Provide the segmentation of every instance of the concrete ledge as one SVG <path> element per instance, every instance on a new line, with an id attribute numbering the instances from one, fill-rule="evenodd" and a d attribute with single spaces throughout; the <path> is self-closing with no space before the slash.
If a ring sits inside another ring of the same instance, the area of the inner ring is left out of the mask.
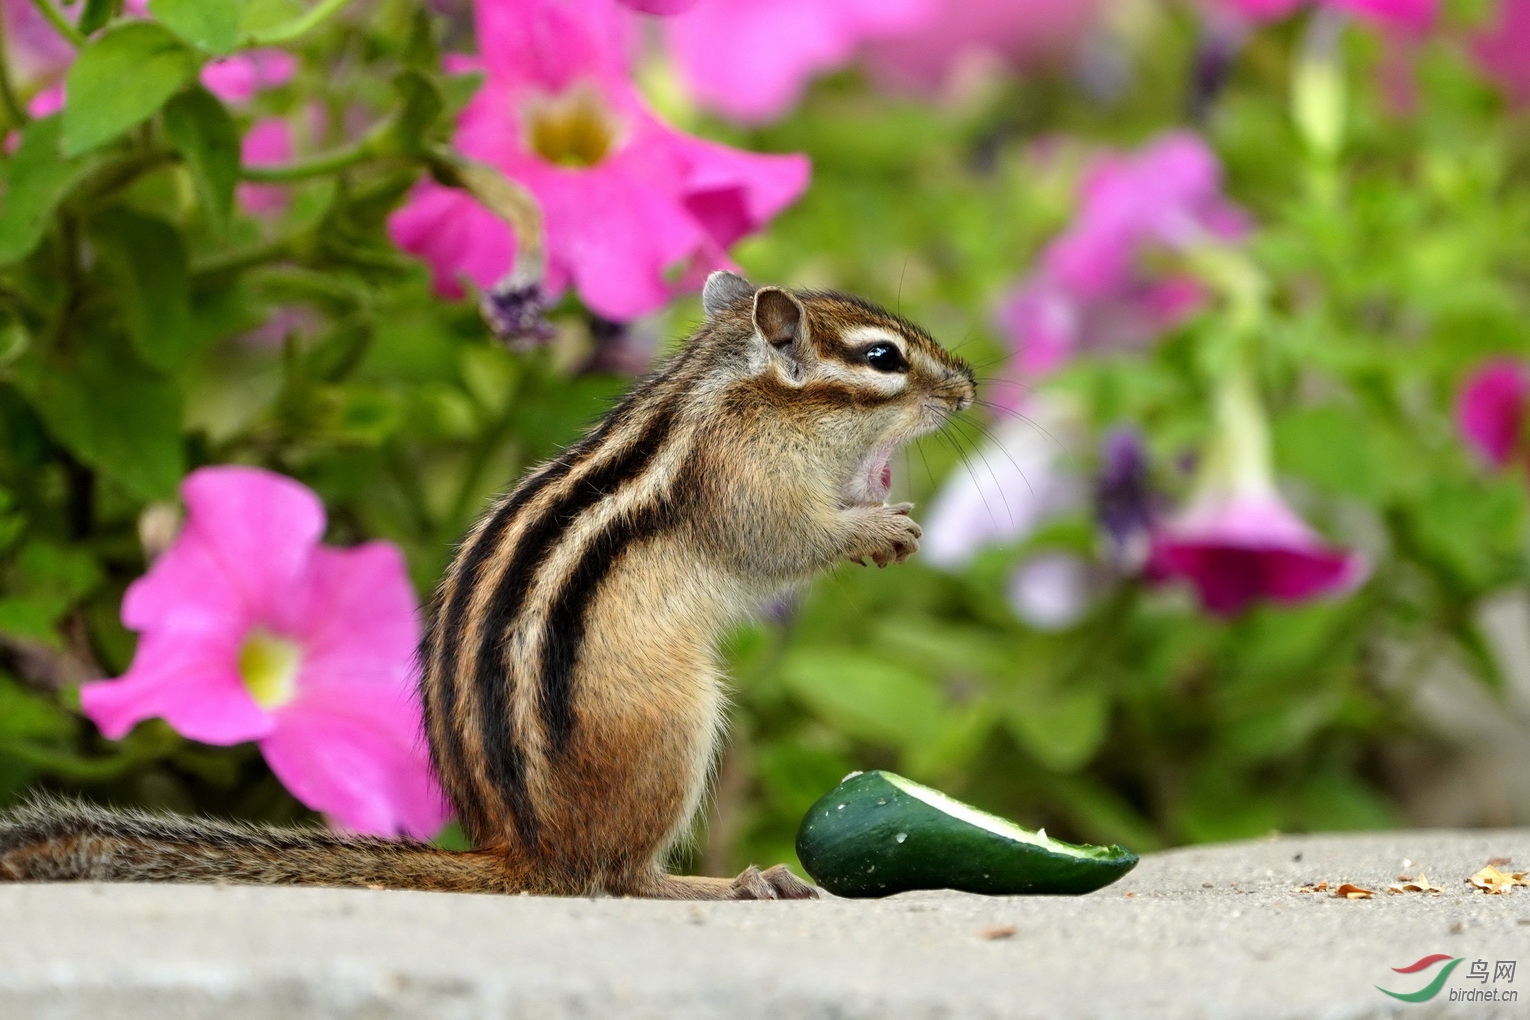
<path id="1" fill-rule="evenodd" d="M 1152 854 L 1120 884 L 1082 898 L 987 898 L 950 893 L 907 894 L 880 901 L 703 904 L 237 887 L 90 885 L 0 886 L 0 1018 L 34 1018 L 429 1018 L 698 1017 L 759 1018 L 1012 1017 L 1525 1017 L 1530 1010 L 1530 887 L 1494 897 L 1473 890 L 1462 881 L 1494 856 L 1530 865 L 1530 829 L 1284 838 Z M 1399 975 L 1390 970 L 1434 953 L 1517 963 L 1515 982 L 1476 983 L 1462 963 L 1437 998 L 1421 1005 L 1393 1001 L 1374 986 L 1412 992 L 1432 974 Z M 1379 891 L 1375 900 L 1351 901 L 1293 891 L 1300 883 L 1351 881 Z M 1445 890 L 1437 896 L 1380 893 L 1400 872 L 1421 870 Z M 1518 991 L 1515 1003 L 1449 1003 L 1449 988 Z"/>

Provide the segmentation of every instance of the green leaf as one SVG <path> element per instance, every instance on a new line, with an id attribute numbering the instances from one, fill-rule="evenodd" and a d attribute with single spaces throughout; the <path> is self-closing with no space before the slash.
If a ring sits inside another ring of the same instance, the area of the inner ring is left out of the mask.
<path id="1" fill-rule="evenodd" d="M 164 108 L 164 124 L 169 141 L 184 160 L 191 173 L 209 220 L 217 233 L 226 230 L 232 212 L 240 165 L 240 137 L 235 123 L 221 102 L 204 88 L 196 86 L 174 97 Z"/>
<path id="2" fill-rule="evenodd" d="M 1032 686 L 1009 698 L 1006 707 L 1009 728 L 1021 745 L 1046 767 L 1054 771 L 1066 773 L 1076 771 L 1090 760 L 1107 734 L 1109 701 L 1104 691 L 1097 688 L 1073 688 L 1061 690 L 1045 690 Z"/>
<path id="3" fill-rule="evenodd" d="M 209 53 L 223 55 L 233 51 L 240 41 L 240 24 L 242 3 L 238 0 L 149 0 L 149 11 L 159 21 L 183 39 Z"/>
<path id="4" fill-rule="evenodd" d="M 114 27 L 81 50 L 67 77 L 67 104 L 63 112 L 63 153 L 74 156 L 103 144 L 153 115 L 169 98 L 194 78 L 200 65 L 200 58 L 160 24 L 138 21 Z"/>
<path id="5" fill-rule="evenodd" d="M 55 115 L 32 122 L 23 130 L 20 143 L 4 171 L 4 202 L 0 204 L 0 264 L 15 262 L 29 255 L 45 233 L 50 218 L 60 201 L 78 182 L 89 169 L 89 161 L 81 158 L 62 158 L 58 151 L 63 118 Z"/>
<path id="6" fill-rule="evenodd" d="M 90 230 L 102 262 L 114 278 L 124 325 L 144 362 L 169 374 L 183 367 L 196 347 L 197 337 L 193 327 L 190 305 L 190 287 L 185 250 L 178 232 L 164 222 L 118 206 L 101 212 L 92 222 Z"/>
<path id="7" fill-rule="evenodd" d="M 302 17 L 306 10 L 301 0 L 245 0 L 240 13 L 240 32 L 249 39 L 259 39 Z"/>
<path id="8" fill-rule="evenodd" d="M 851 650 L 820 648 L 800 651 L 787 660 L 782 667 L 782 678 L 789 690 L 827 722 L 853 736 L 899 748 L 917 747 L 938 737 L 944 712 L 943 700 L 929 678 L 908 668 Z"/>
<path id="9" fill-rule="evenodd" d="M 81 549 L 58 546 L 43 542 L 30 542 L 23 548 L 17 558 L 10 586 L 14 593 L 0 600 L 0 632 L 39 641 L 57 647 L 60 643 L 54 629 L 58 620 L 85 595 L 101 582 L 101 573 L 93 557 Z"/>
<path id="10" fill-rule="evenodd" d="M 170 498 L 184 471 L 181 437 L 181 394 L 171 381 L 134 360 L 112 336 L 79 337 L 82 342 L 69 363 L 31 359 L 18 363 L 13 378 L 49 431 L 83 462 L 142 499 Z"/>
<path id="11" fill-rule="evenodd" d="M 444 111 L 444 100 L 439 89 L 430 77 L 415 69 L 406 69 L 395 76 L 393 84 L 402 104 L 388 138 L 397 151 L 406 152 L 424 151 L 428 146 L 430 130 Z"/>
<path id="12" fill-rule="evenodd" d="M 351 0 L 321 0 L 309 7 L 292 0 L 248 0 L 241 21 L 241 29 L 251 42 L 264 45 L 286 43 L 302 36 L 348 4 Z"/>
<path id="13" fill-rule="evenodd" d="M 1306 478 L 1325 490 L 1374 502 L 1383 499 L 1389 492 L 1388 474 L 1375 441 L 1377 429 L 1356 412 L 1339 406 L 1328 406 L 1302 409 L 1286 413 L 1276 420 L 1274 429 L 1277 463 L 1280 469 Z"/>
<path id="14" fill-rule="evenodd" d="M 77 28 L 83 35 L 90 35 L 120 13 L 121 0 L 86 0 Z"/>
<path id="15" fill-rule="evenodd" d="M 73 730 L 73 722 L 65 711 L 55 704 L 24 690 L 8 677 L 0 676 L 0 743 L 16 738 L 24 738 L 54 740 L 68 736 Z"/>

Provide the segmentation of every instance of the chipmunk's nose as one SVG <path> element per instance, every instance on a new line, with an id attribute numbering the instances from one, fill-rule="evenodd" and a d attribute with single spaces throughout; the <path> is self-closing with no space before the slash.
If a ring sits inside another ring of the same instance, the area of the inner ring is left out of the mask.
<path id="1" fill-rule="evenodd" d="M 953 371 L 948 375 L 955 393 L 955 398 L 953 402 L 954 410 L 958 413 L 972 406 L 975 400 L 975 381 L 972 371 L 964 364 L 960 370 Z"/>

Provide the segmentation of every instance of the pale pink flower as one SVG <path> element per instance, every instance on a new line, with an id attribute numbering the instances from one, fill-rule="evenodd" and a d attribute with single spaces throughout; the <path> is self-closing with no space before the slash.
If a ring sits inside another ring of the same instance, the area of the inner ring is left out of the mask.
<path id="1" fill-rule="evenodd" d="M 1037 269 L 1001 302 L 997 314 L 999 327 L 1009 338 L 1016 358 L 1007 371 L 1013 377 L 1033 379 L 1051 372 L 1078 354 L 1145 346 L 1192 315 L 1202 305 L 1202 287 L 1193 277 L 1158 266 L 1153 257 L 1166 252 L 1186 252 L 1200 245 L 1233 242 L 1247 234 L 1247 216 L 1221 194 L 1221 169 L 1214 154 L 1197 135 L 1184 131 L 1165 134 L 1135 153 L 1106 155 L 1091 164 L 1080 189 L 1080 206 L 1071 225 L 1042 251 Z M 1013 402 L 1013 393 L 1000 393 L 997 399 L 1006 405 Z"/>
<path id="2" fill-rule="evenodd" d="M 1465 439 L 1494 467 L 1504 468 L 1515 458 L 1523 459 L 1525 454 L 1525 430 L 1527 403 L 1530 399 L 1530 371 L 1524 363 L 1506 359 L 1494 359 L 1478 367 L 1462 387 L 1456 403 L 1456 424 Z"/>
<path id="3" fill-rule="evenodd" d="M 1013 70 L 1071 52 L 1097 22 L 1106 0 L 937 0 L 934 16 L 914 29 L 883 40 L 872 41 L 867 47 L 867 63 L 875 75 L 886 84 L 928 92 L 942 92 L 970 71 L 996 67 Z"/>
<path id="4" fill-rule="evenodd" d="M 1497 84 L 1512 102 L 1518 105 L 1530 105 L 1530 0 L 1500 0 L 1492 25 L 1473 36 L 1471 51 L 1483 73 Z"/>
<path id="5" fill-rule="evenodd" d="M 226 102 L 240 104 L 249 102 L 258 92 L 285 84 L 295 75 L 298 65 L 297 57 L 283 50 L 268 48 L 246 51 L 213 61 L 203 67 L 200 77 L 201 83 L 211 92 Z"/>
<path id="6" fill-rule="evenodd" d="M 800 99 L 811 78 L 847 63 L 866 40 L 891 36 L 926 27 L 935 15 L 939 0 L 771 0 L 707 0 L 684 14 L 667 20 L 663 26 L 667 47 L 690 94 L 702 105 L 749 124 L 770 121 L 788 112 Z"/>
<path id="7" fill-rule="evenodd" d="M 1438 14 L 1438 0 L 1310 0 L 1251 0 L 1207 0 L 1209 6 L 1232 14 L 1250 23 L 1259 24 L 1283 19 L 1309 5 L 1326 7 L 1353 15 L 1379 26 L 1423 34 L 1432 27 Z"/>
<path id="8" fill-rule="evenodd" d="M 286 120 L 272 117 L 256 120 L 245 134 L 241 142 L 241 159 L 244 164 L 252 166 L 280 165 L 293 159 L 292 131 Z M 236 197 L 241 208 L 254 215 L 271 217 L 281 215 L 285 210 L 289 201 L 288 189 L 283 185 L 243 183 L 237 186 Z"/>
<path id="9" fill-rule="evenodd" d="M 546 239 L 546 289 L 553 294 L 572 284 L 590 309 L 608 319 L 629 320 L 666 304 L 675 289 L 666 276 L 675 269 L 689 270 L 680 283 L 688 287 L 711 269 L 730 266 L 724 249 L 774 216 L 805 189 L 809 170 L 805 157 L 757 155 L 681 134 L 655 117 L 629 79 L 632 17 L 609 2 L 591 5 L 564 0 L 525 0 L 516 4 L 481 0 L 476 7 L 486 81 L 460 118 L 454 145 L 467 156 L 494 167 L 529 190 L 542 208 Z M 507 277 L 514 263 L 515 240 L 508 226 L 464 195 L 425 181 L 388 224 L 395 243 L 429 262 L 438 293 L 460 297 L 464 281 L 486 290 Z"/>
<path id="10" fill-rule="evenodd" d="M 3 30 L 5 48 L 4 55 L 14 86 L 25 100 L 42 91 L 56 85 L 61 86 L 63 76 L 72 62 L 76 51 L 38 12 L 30 0 L 0 0 L 0 26 Z M 33 113 L 39 117 L 47 114 Z"/>
<path id="11" fill-rule="evenodd" d="M 986 546 L 1023 542 L 1048 522 L 1082 511 L 1088 504 L 1087 481 L 1067 464 L 1077 422 L 1066 404 L 1042 395 L 1027 402 L 1024 414 L 1001 419 L 992 438 L 946 479 L 925 514 L 921 556 L 928 564 L 945 569 L 961 568 Z"/>
<path id="12" fill-rule="evenodd" d="M 1070 628 L 1087 613 L 1094 599 L 1098 577 L 1089 560 L 1075 553 L 1058 551 L 1044 551 L 1028 557 L 1013 570 L 1006 586 L 1006 599 L 1016 618 L 1041 631 L 1055 632 Z"/>
<path id="13" fill-rule="evenodd" d="M 1148 578 L 1161 582 L 1180 578 L 1193 585 L 1204 608 L 1217 616 L 1234 616 L 1261 599 L 1290 604 L 1350 592 L 1367 578 L 1369 567 L 1363 555 L 1325 543 L 1283 500 L 1274 482 L 1267 426 L 1250 378 L 1240 370 L 1225 379 L 1218 397 L 1218 434 L 1202 461 L 1200 483 L 1188 506 L 1154 532 L 1147 567 Z"/>
<path id="14" fill-rule="evenodd" d="M 318 544 L 326 521 L 322 504 L 312 492 L 291 479 L 261 469 L 225 466 L 199 469 L 182 483 L 187 519 L 174 544 L 127 590 L 122 607 L 123 624 L 140 635 L 130 670 L 121 678 L 82 685 L 81 707 L 108 738 L 119 739 L 141 720 L 158 716 L 190 740 L 224 745 L 256 740 L 273 772 L 299 800 L 352 830 L 379 835 L 432 836 L 448 817 L 445 801 L 429 772 L 414 681 L 414 655 L 419 635 L 416 601 L 398 548 L 381 541 L 338 550 Z"/>

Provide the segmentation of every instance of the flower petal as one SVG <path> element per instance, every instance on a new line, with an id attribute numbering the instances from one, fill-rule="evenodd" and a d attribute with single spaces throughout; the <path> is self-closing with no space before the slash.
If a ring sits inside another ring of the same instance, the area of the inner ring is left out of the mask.
<path id="1" fill-rule="evenodd" d="M 1149 578 L 1158 582 L 1178 577 L 1193 583 L 1206 610 L 1221 615 L 1237 614 L 1262 597 L 1287 603 L 1346 593 L 1362 582 L 1368 574 L 1368 562 L 1360 554 L 1327 545 L 1274 493 L 1258 497 L 1237 497 L 1221 501 L 1205 499 L 1193 505 L 1154 536 L 1147 569 Z"/>
<path id="2" fill-rule="evenodd" d="M 304 591 L 293 599 L 282 629 L 303 643 L 304 662 L 299 684 L 305 696 L 330 684 L 359 678 L 374 691 L 382 686 L 413 696 L 413 664 L 420 636 L 417 601 L 400 551 L 390 543 L 378 541 L 347 549 L 316 548 L 312 555 L 310 572 Z M 411 718 L 418 720 L 418 709 Z"/>
<path id="3" fill-rule="evenodd" d="M 1083 508 L 1087 499 L 1084 478 L 1064 469 L 1062 444 L 1071 427 L 1071 418 L 1054 405 L 1038 400 L 1027 408 L 1029 415 L 1003 423 L 997 437 L 969 459 L 968 470 L 954 472 L 933 500 L 925 521 L 922 554 L 927 562 L 942 568 L 955 568 L 967 563 L 983 546 L 1023 540 L 1050 518 Z"/>
<path id="4" fill-rule="evenodd" d="M 1217 542 L 1203 542 L 1166 539 L 1154 543 L 1148 568 L 1149 576 L 1158 580 L 1174 577 L 1185 578 L 1195 587 L 1205 610 L 1225 617 L 1238 614 L 1263 597 L 1288 604 L 1347 592 L 1363 580 L 1367 573 L 1365 561 L 1359 554 L 1319 547 L 1264 547 Z"/>
<path id="5" fill-rule="evenodd" d="M 371 835 L 428 838 L 438 833 L 450 813 L 444 796 L 430 774 L 417 732 L 411 740 L 378 725 L 368 717 L 324 710 L 311 706 L 306 711 L 290 708 L 282 713 L 278 726 L 260 745 L 268 763 L 285 787 L 307 806 L 324 813 L 350 829 Z"/>
<path id="6" fill-rule="evenodd" d="M 407 203 L 388 217 L 388 233 L 397 246 L 428 263 L 435 291 L 446 298 L 464 297 L 463 279 L 486 291 L 509 272 L 514 262 L 515 240 L 510 226 L 475 200 L 467 192 L 426 180 L 417 185 Z"/>
<path id="7" fill-rule="evenodd" d="M 1530 398 L 1530 374 L 1522 363 L 1505 359 L 1495 359 L 1479 367 L 1469 378 L 1458 396 L 1456 408 L 1457 425 L 1464 437 L 1494 466 L 1501 467 L 1508 463 L 1523 440 L 1527 403 Z"/>
<path id="8" fill-rule="evenodd" d="M 145 634 L 141 639 L 129 671 L 119 679 L 87 683 L 80 687 L 81 709 L 109 739 L 120 739 L 140 720 L 157 717 L 165 719 L 174 730 L 191 739 L 222 746 L 261 738 L 273 731 L 273 717 L 256 705 L 237 672 L 237 656 L 242 635 L 228 633 L 193 636 L 174 632 Z"/>
<path id="9" fill-rule="evenodd" d="M 252 50 L 210 62 L 203 67 L 200 77 L 201 82 L 206 88 L 225 102 L 244 103 L 252 99 L 257 92 L 284 84 L 294 76 L 298 65 L 297 58 L 284 50 L 269 48 Z"/>
<path id="10" fill-rule="evenodd" d="M 193 536 L 204 544 L 225 575 L 236 585 L 257 620 L 276 621 L 305 572 L 325 524 L 324 508 L 316 495 L 299 482 L 268 470 L 241 466 L 222 466 L 197 469 L 181 485 L 188 512 L 184 536 Z"/>
<path id="11" fill-rule="evenodd" d="M 290 125 L 282 118 L 264 118 L 256 121 L 246 133 L 241 142 L 241 161 L 252 166 L 264 166 L 282 164 L 292 158 L 293 150 Z M 289 198 L 288 190 L 285 186 L 268 184 L 240 184 L 237 189 L 237 196 L 240 207 L 252 215 L 275 216 L 285 211 Z"/>
<path id="12" fill-rule="evenodd" d="M 709 0 L 686 14 L 669 20 L 664 25 L 668 46 L 691 93 L 702 104 L 742 121 L 756 123 L 776 119 L 796 104 L 811 77 L 847 62 L 865 39 L 896 34 L 922 25 L 934 15 L 935 0 L 771 0 Z"/>

